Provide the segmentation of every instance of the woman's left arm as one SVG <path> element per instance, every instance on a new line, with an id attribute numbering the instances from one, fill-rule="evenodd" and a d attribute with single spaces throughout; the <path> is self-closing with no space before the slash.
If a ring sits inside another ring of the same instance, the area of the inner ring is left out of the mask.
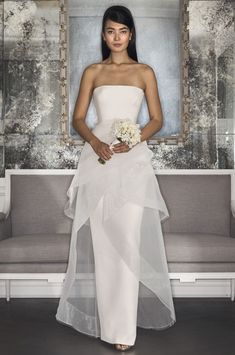
<path id="1" fill-rule="evenodd" d="M 145 82 L 145 94 L 148 110 L 150 120 L 141 131 L 141 142 L 148 139 L 161 129 L 163 124 L 163 115 L 159 96 L 157 80 L 153 69 L 149 65 L 144 65 L 143 72 L 143 79 Z"/>

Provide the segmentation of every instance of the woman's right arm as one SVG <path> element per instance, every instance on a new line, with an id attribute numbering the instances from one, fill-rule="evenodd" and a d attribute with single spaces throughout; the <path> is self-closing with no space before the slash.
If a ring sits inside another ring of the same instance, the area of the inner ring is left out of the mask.
<path id="1" fill-rule="evenodd" d="M 76 101 L 73 116 L 73 120 L 72 124 L 74 129 L 78 132 L 80 136 L 88 142 L 99 157 L 106 160 L 110 159 L 110 158 L 113 153 L 108 144 L 105 143 L 99 140 L 99 138 L 93 134 L 86 124 L 85 121 L 86 116 L 92 96 L 93 92 L 93 84 L 96 71 L 95 65 L 91 65 L 84 69 L 80 84 L 79 91 Z"/>

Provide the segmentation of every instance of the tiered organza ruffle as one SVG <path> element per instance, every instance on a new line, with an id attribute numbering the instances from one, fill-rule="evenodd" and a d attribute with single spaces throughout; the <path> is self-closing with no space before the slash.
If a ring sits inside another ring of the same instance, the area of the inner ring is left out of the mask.
<path id="1" fill-rule="evenodd" d="M 127 153 L 114 154 L 110 160 L 103 165 L 98 162 L 98 157 L 89 144 L 85 143 L 81 156 L 78 167 L 67 193 L 68 199 L 65 209 L 66 215 L 73 219 L 73 224 L 68 267 L 60 301 L 56 316 L 57 320 L 71 326 L 80 332 L 100 338 L 100 321 L 97 306 L 97 299 L 94 256 L 90 223 L 90 217 L 98 205 L 99 201 L 103 198 L 103 214 L 102 223 L 104 231 L 108 235 L 113 246 L 117 252 L 120 260 L 124 261 L 135 277 L 139 279 L 139 286 L 137 320 L 137 325 L 144 328 L 163 329 L 170 327 L 175 323 L 176 319 L 169 277 L 163 237 L 162 233 L 161 222 L 169 216 L 165 202 L 161 194 L 158 183 L 151 164 L 152 153 L 145 141 L 136 145 Z M 134 234 L 132 242 L 126 242 L 125 231 L 119 218 L 119 212 L 127 201 L 143 207 L 143 212 L 140 231 L 140 239 L 137 244 Z M 101 123 L 96 126 L 93 132 L 101 139 L 109 144 L 113 141 L 110 135 L 110 125 Z"/>

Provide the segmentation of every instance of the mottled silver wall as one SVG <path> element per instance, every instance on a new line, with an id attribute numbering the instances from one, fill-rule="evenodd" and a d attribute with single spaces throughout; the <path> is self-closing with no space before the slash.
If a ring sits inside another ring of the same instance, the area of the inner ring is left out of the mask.
<path id="1" fill-rule="evenodd" d="M 3 74 L 4 70 L 3 51 L 3 33 L 4 35 L 3 26 L 3 1 L 0 1 L 0 176 L 4 176 L 4 138 L 3 109 Z"/>
<path id="2" fill-rule="evenodd" d="M 4 81 L 5 85 L 3 98 L 5 134 L 5 154 L 4 154 L 2 117 L 0 129 L 0 164 L 1 176 L 4 176 L 4 162 L 7 169 L 28 169 L 77 168 L 81 147 L 74 148 L 60 144 L 60 123 L 59 42 L 59 1 L 4 1 L 4 52 L 4 57 L 1 63 L 1 73 L 4 72 Z M 189 72 L 190 98 L 190 133 L 188 142 L 184 147 L 164 145 L 149 147 L 154 151 L 153 165 L 156 170 L 161 168 L 180 169 L 225 169 L 234 167 L 234 87 L 231 83 L 231 79 L 228 73 L 233 62 L 234 46 L 229 47 L 233 33 L 234 23 L 230 20 L 233 9 L 230 3 L 226 1 L 190 1 L 190 68 Z M 220 37 L 215 33 L 216 25 L 220 30 Z M 3 14 L 3 6 L 0 2 L 0 13 Z M 2 89 L 2 73 L 1 76 L 1 91 Z M 234 71 L 231 75 L 234 81 Z M 224 49 L 224 42 L 228 44 Z"/>
<path id="3" fill-rule="evenodd" d="M 71 167 L 75 165 L 76 156 L 60 144 L 60 127 L 59 120 L 60 116 L 59 49 L 59 1 L 4 1 L 4 49 L 5 81 L 6 85 L 5 92 L 5 168 L 56 168 Z"/>

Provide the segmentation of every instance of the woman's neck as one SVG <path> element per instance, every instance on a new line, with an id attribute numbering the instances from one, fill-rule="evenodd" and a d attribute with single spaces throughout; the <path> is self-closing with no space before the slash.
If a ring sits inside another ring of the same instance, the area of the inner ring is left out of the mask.
<path id="1" fill-rule="evenodd" d="M 115 65 L 127 64 L 131 62 L 130 59 L 130 58 L 127 53 L 128 52 L 122 53 L 124 52 L 119 53 L 111 52 L 107 61 L 107 64 L 117 64 Z"/>

